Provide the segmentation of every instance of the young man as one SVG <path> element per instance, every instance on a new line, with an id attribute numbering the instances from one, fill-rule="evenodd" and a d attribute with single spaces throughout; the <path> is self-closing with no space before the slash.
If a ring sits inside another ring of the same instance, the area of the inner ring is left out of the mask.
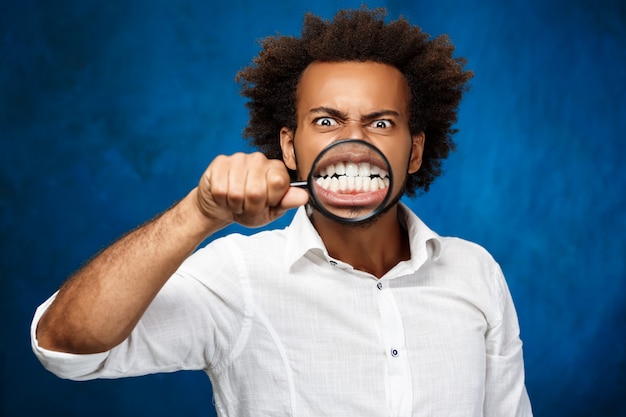
<path id="1" fill-rule="evenodd" d="M 209 166 L 197 186 L 171 210 L 129 234 L 96 257 L 37 310 L 32 327 L 33 349 L 44 365 L 60 377 L 76 379 L 109 378 L 191 369 L 205 369 L 211 380 L 219 416 L 531 416 L 531 410 L 524 384 L 522 348 L 514 305 L 499 267 L 484 249 L 463 240 L 438 236 L 397 200 L 404 192 L 412 196 L 418 188 L 427 190 L 452 146 L 451 137 L 458 104 L 471 74 L 463 69 L 464 60 L 452 58 L 453 47 L 444 36 L 432 39 L 402 19 L 385 24 L 383 10 L 340 11 L 330 23 L 307 14 L 301 39 L 286 37 L 268 38 L 254 64 L 238 74 L 252 117 L 245 133 L 265 152 L 217 157 Z M 285 230 L 264 231 L 251 236 L 232 235 L 217 240 L 192 254 L 198 245 L 216 231 L 234 222 L 253 227 L 267 224 L 291 208 L 308 205 L 308 192 L 290 185 L 290 179 L 306 178 L 316 156 L 328 145 L 347 137 L 374 144 L 388 158 L 394 177 L 391 202 L 381 214 L 363 224 L 344 224 L 322 214 L 312 206 L 299 208 L 291 225 Z"/>

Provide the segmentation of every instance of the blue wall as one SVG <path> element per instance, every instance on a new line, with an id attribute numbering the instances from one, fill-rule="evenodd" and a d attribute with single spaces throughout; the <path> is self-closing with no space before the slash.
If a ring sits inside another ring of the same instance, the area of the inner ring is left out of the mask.
<path id="1" fill-rule="evenodd" d="M 209 380 L 201 373 L 181 373 L 120 380 L 79 383 L 60 380 L 43 370 L 30 351 L 28 328 L 35 307 L 87 258 L 126 231 L 168 207 L 194 185 L 207 164 L 215 155 L 247 148 L 240 137 L 247 116 L 232 77 L 257 51 L 256 40 L 271 33 L 297 34 L 306 9 L 330 18 L 339 7 L 358 7 L 363 1 L 316 1 L 314 6 L 303 6 L 301 1 L 284 0 L 267 3 L 239 0 L 220 2 L 186 0 L 133 2 L 21 0 L 0 2 L 0 269 L 2 333 L 0 414 L 8 416 L 55 415 L 72 416 L 213 415 Z M 525 346 L 527 384 L 537 416 L 626 416 L 626 281 L 626 173 L 624 166 L 626 111 L 626 7 L 621 0 L 392 1 L 369 4 L 388 7 L 390 17 L 406 16 L 430 34 L 449 33 L 476 76 L 460 111 L 458 149 L 449 159 L 445 174 L 427 195 L 407 202 L 438 232 L 471 239 L 487 247 L 502 265 L 517 305 Z"/>

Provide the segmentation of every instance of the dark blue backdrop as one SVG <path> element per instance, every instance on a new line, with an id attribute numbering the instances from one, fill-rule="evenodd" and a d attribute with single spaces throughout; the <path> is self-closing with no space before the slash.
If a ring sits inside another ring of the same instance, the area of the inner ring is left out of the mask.
<path id="1" fill-rule="evenodd" d="M 306 6 L 295 0 L 214 2 L 189 0 L 132 2 L 23 0 L 0 2 L 0 185 L 1 374 L 0 414 L 8 416 L 57 415 L 70 416 L 213 415 L 209 380 L 201 373 L 181 373 L 112 381 L 77 383 L 58 379 L 40 367 L 29 348 L 29 323 L 36 306 L 88 257 L 126 231 L 163 210 L 193 187 L 206 164 L 216 155 L 247 148 L 240 137 L 247 116 L 233 78 L 238 69 L 248 63 L 257 50 L 256 40 L 271 33 L 297 34 L 305 10 L 330 17 L 338 7 L 358 7 L 363 1 L 318 1 Z M 503 266 L 517 305 L 524 338 L 528 388 L 537 416 L 626 416 L 626 349 L 625 266 L 626 244 L 626 173 L 623 168 L 626 109 L 626 9 L 622 0 L 513 0 L 501 2 L 486 0 L 389 0 L 369 4 L 388 7 L 392 19 L 404 14 L 430 34 L 449 33 L 476 76 L 460 112 L 458 148 L 446 165 L 446 172 L 429 193 L 408 203 L 441 234 L 461 236 L 486 246 Z"/>

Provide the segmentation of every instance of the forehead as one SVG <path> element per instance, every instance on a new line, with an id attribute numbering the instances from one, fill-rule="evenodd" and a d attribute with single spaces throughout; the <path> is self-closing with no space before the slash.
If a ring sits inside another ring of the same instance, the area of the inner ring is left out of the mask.
<path id="1" fill-rule="evenodd" d="M 384 110 L 394 110 L 403 114 L 407 112 L 409 91 L 407 81 L 401 72 L 396 68 L 386 64 L 371 62 L 351 62 L 315 62 L 309 65 L 304 71 L 299 82 L 297 90 L 297 106 L 298 114 L 306 113 L 309 109 L 319 107 L 329 107 L 348 112 L 366 112 Z"/>

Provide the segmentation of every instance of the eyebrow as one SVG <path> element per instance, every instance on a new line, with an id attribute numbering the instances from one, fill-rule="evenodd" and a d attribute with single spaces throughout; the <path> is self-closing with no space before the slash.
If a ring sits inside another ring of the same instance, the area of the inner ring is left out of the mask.
<path id="1" fill-rule="evenodd" d="M 347 113 L 341 111 L 330 107 L 320 106 L 322 107 L 311 108 L 307 113 L 307 115 L 324 114 L 340 119 L 344 120 L 348 118 Z M 382 117 L 389 116 L 399 117 L 400 115 L 397 111 L 393 110 L 379 110 L 362 116 L 360 121 L 367 121 L 374 120 L 378 119 Z"/>

